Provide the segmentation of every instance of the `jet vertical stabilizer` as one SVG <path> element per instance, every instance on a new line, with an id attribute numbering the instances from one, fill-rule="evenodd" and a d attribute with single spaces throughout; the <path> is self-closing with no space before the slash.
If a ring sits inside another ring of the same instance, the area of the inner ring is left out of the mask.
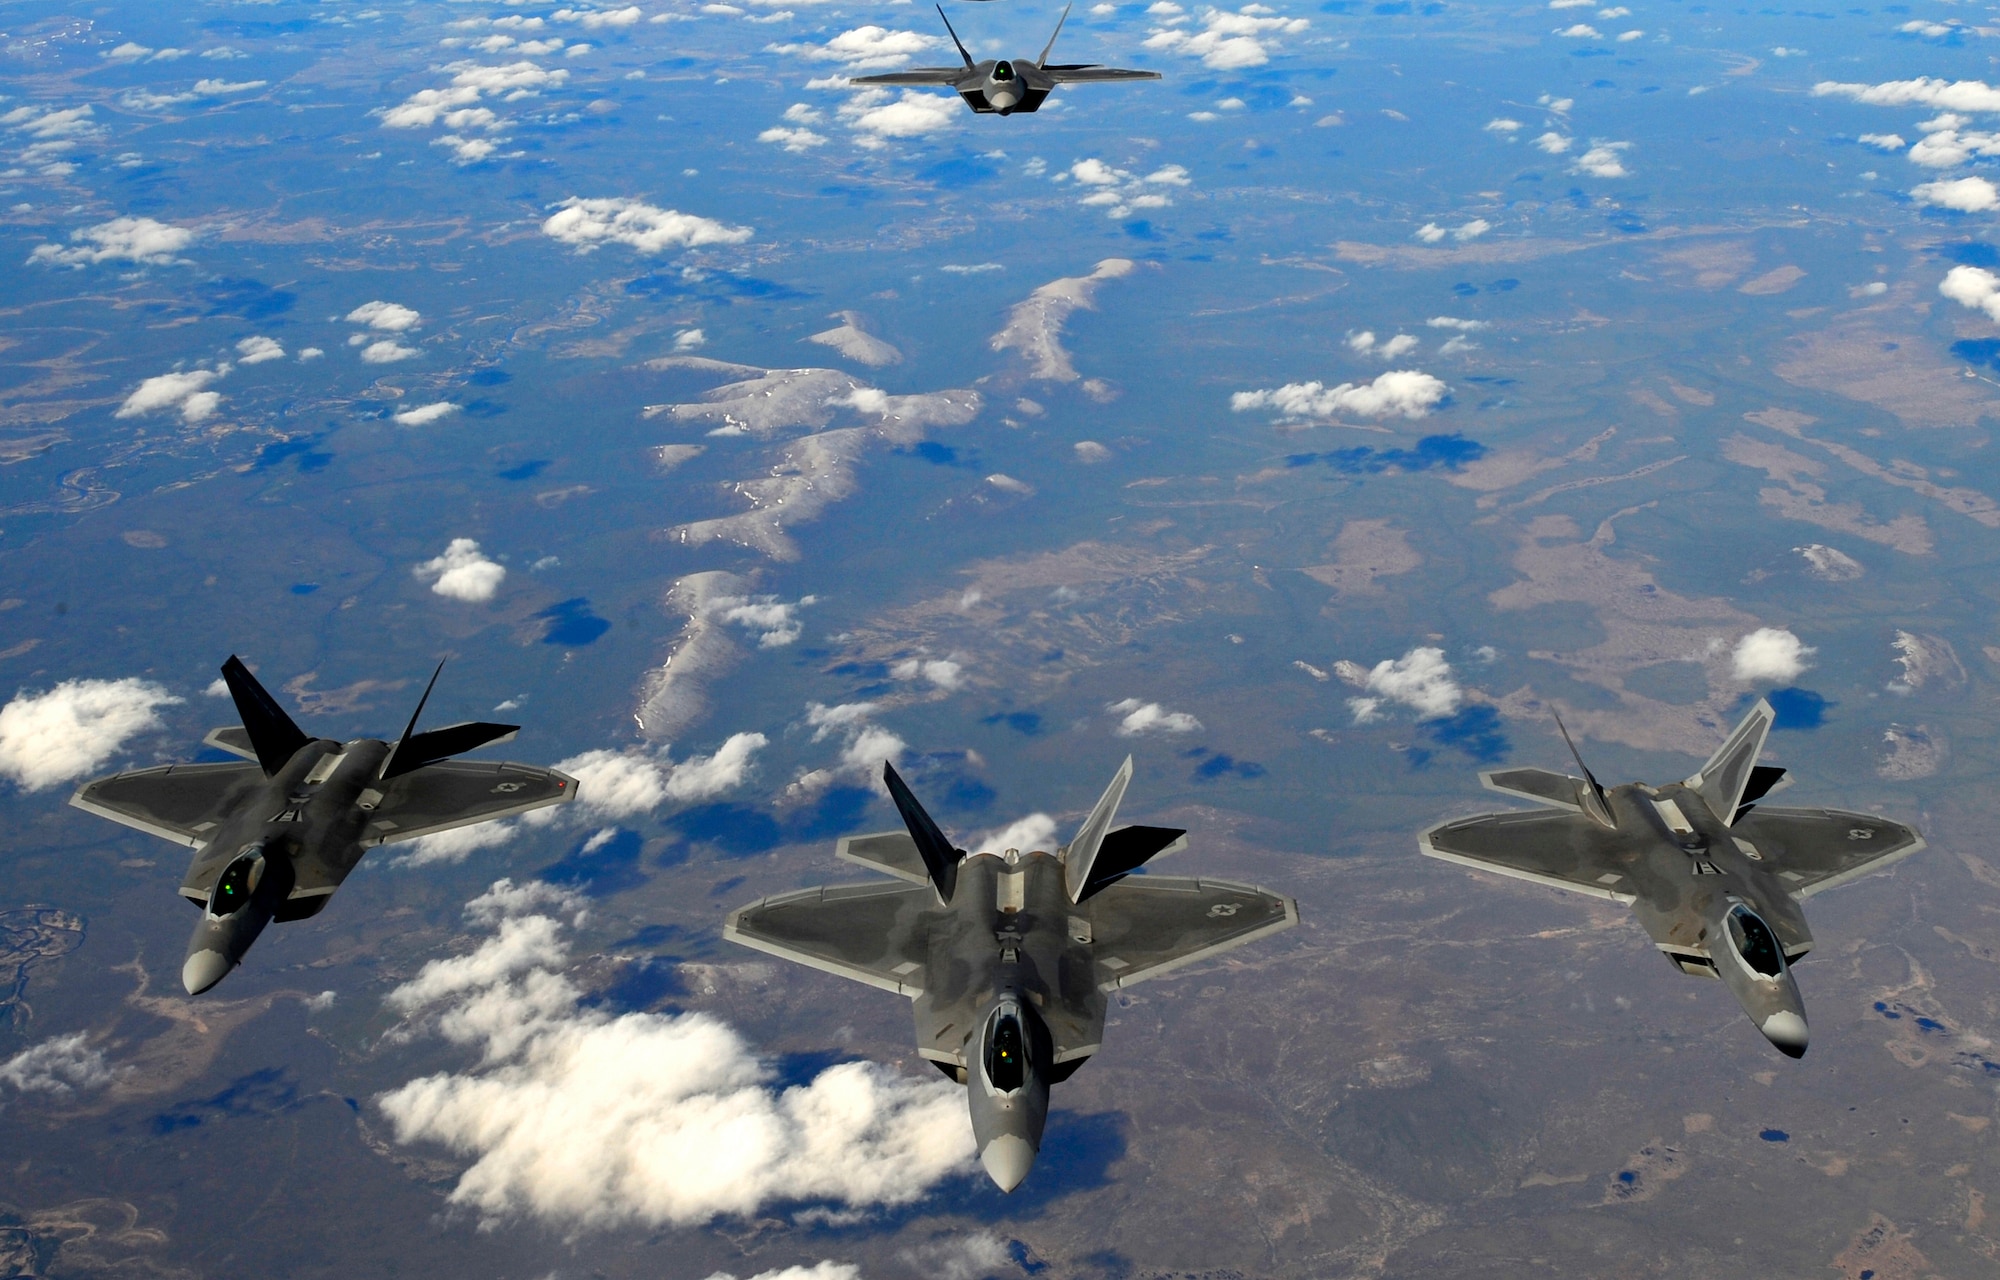
<path id="1" fill-rule="evenodd" d="M 310 739 L 261 685 L 237 656 L 232 655 L 222 667 L 221 672 L 238 711 L 260 767 L 267 777 L 277 774 Z"/>
<path id="2" fill-rule="evenodd" d="M 1760 698 L 1724 743 L 1698 772 L 1685 780 L 1683 785 L 1698 793 L 1718 819 L 1726 824 L 1734 821 L 1756 767 L 1756 762 L 1775 719 L 1775 712 L 1767 700 Z"/>
<path id="3" fill-rule="evenodd" d="M 884 763 L 884 781 L 920 855 L 941 905 L 949 904 L 955 891 L 959 865 L 965 854 L 946 838 L 890 764 Z"/>
<path id="4" fill-rule="evenodd" d="M 1583 812 L 1603 827 L 1616 829 L 1617 824 L 1609 810 L 1604 789 L 1581 759 L 1580 754 L 1557 713 L 1551 710 L 1565 742 L 1584 777 L 1584 785 L 1578 788 L 1578 802 Z"/>
<path id="5" fill-rule="evenodd" d="M 1128 755 L 1097 804 L 1066 847 L 1064 855 L 1065 887 L 1071 902 L 1081 902 L 1090 884 L 1095 862 L 1133 774 L 1133 759 Z"/>

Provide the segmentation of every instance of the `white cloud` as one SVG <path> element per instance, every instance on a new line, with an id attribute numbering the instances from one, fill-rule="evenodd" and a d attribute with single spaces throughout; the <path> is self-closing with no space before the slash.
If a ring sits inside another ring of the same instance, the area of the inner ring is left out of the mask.
<path id="1" fill-rule="evenodd" d="M 401 851 L 389 861 L 389 866 L 413 868 L 431 865 L 449 865 L 462 863 L 474 852 L 504 845 L 512 840 L 517 830 L 515 824 L 506 820 L 493 820 L 447 830 L 420 837 L 401 847 Z"/>
<path id="2" fill-rule="evenodd" d="M 1434 222 L 1426 223 L 1414 234 L 1425 243 L 1438 243 L 1448 236 L 1461 242 L 1469 241 L 1485 234 L 1492 229 L 1491 224 L 1483 219 L 1473 219 L 1453 229 L 1447 229 Z"/>
<path id="3" fill-rule="evenodd" d="M 72 679 L 40 694 L 19 693 L 0 710 L 0 775 L 13 779 L 25 791 L 38 791 L 85 776 L 97 770 L 135 736 L 163 726 L 157 709 L 184 702 L 158 684 L 138 678 L 117 679 Z"/>
<path id="4" fill-rule="evenodd" d="M 1489 322 L 1445 316 L 1434 316 L 1427 321 L 1428 327 L 1455 330 L 1462 332 L 1476 332 L 1490 327 Z"/>
<path id="5" fill-rule="evenodd" d="M 1445 228 L 1434 222 L 1426 222 L 1414 233 L 1416 237 L 1425 243 L 1436 243 L 1442 241 L 1448 234 Z"/>
<path id="6" fill-rule="evenodd" d="M 1981 268 L 1959 265 L 1949 271 L 1939 286 L 1939 293 L 1967 308 L 1982 311 L 1990 318 L 2000 323 L 2000 276 Z M 1873 291 L 1878 293 L 1887 291 L 1885 287 Z"/>
<path id="7" fill-rule="evenodd" d="M 68 1035 L 51 1038 L 20 1052 L 0 1064 L 0 1083 L 8 1084 L 23 1092 L 69 1093 L 75 1089 L 99 1087 L 111 1082 L 115 1073 L 107 1066 L 103 1053 L 87 1044 L 88 1032 L 76 1032 Z"/>
<path id="8" fill-rule="evenodd" d="M 773 127 L 758 134 L 758 141 L 780 145 L 786 150 L 795 153 L 802 153 L 812 148 L 824 145 L 828 141 L 824 136 L 804 127 L 789 128 L 783 127 Z"/>
<path id="9" fill-rule="evenodd" d="M 756 753 L 769 743 L 763 733 L 733 733 L 712 756 L 693 756 L 673 766 L 667 777 L 665 789 L 667 798 L 674 801 L 687 802 L 709 799 L 735 789 L 745 780 Z"/>
<path id="10" fill-rule="evenodd" d="M 947 659 L 931 659 L 909 658 L 894 663 L 890 668 L 891 678 L 906 681 L 924 680 L 941 689 L 953 692 L 963 686 L 963 667 L 959 662 Z"/>
<path id="11" fill-rule="evenodd" d="M 413 577 L 432 580 L 431 590 L 436 594 L 465 602 L 482 602 L 491 600 L 506 576 L 506 568 L 482 555 L 477 540 L 462 537 L 451 540 L 443 554 L 413 568 Z"/>
<path id="12" fill-rule="evenodd" d="M 1930 39 L 1941 39 L 1965 31 L 1964 27 L 1955 20 L 1947 23 L 1942 23 L 1920 20 L 1911 20 L 1896 28 L 1901 33 L 1918 35 Z"/>
<path id="13" fill-rule="evenodd" d="M 1507 118 L 1496 118 L 1488 122 L 1483 128 L 1487 131 L 1499 133 L 1511 134 L 1519 130 L 1523 127 L 1520 121 Z"/>
<path id="14" fill-rule="evenodd" d="M 1567 28 L 1557 30 L 1554 34 L 1560 38 L 1589 39 L 1599 39 L 1602 35 L 1594 28 L 1584 23 L 1577 23 Z"/>
<path id="15" fill-rule="evenodd" d="M 1441 380 L 1419 371 L 1395 371 L 1379 375 L 1371 382 L 1342 384 L 1328 389 L 1320 381 L 1287 384 L 1279 388 L 1235 393 L 1231 399 L 1231 409 L 1236 413 L 1268 408 L 1276 411 L 1278 421 L 1296 421 L 1346 416 L 1424 418 L 1450 390 Z"/>
<path id="16" fill-rule="evenodd" d="M 748 1218 L 775 1203 L 828 1200 L 859 1208 L 913 1203 L 941 1181 L 968 1171 L 973 1149 L 960 1088 L 940 1079 L 909 1077 L 869 1062 L 831 1066 L 806 1084 L 781 1089 L 735 1031 L 708 1014 L 611 1013 L 585 1003 L 585 992 L 562 971 L 569 959 L 561 921 L 545 909 L 571 910 L 575 901 L 531 902 L 505 880 L 467 911 L 473 925 L 492 932 L 468 955 L 433 961 L 387 999 L 392 1010 L 431 1013 L 444 1039 L 480 1055 L 476 1067 L 416 1079 L 375 1098 L 400 1143 L 436 1142 L 471 1160 L 448 1199 L 493 1221 L 522 1216 L 565 1228 L 604 1229 L 636 1224 L 694 1226 L 727 1214 Z M 782 1280 L 829 1280 L 854 1274 L 822 1266 Z"/>
<path id="17" fill-rule="evenodd" d="M 795 602 L 783 602 L 776 594 L 756 597 L 721 596 L 708 603 L 708 611 L 729 623 L 758 634 L 759 648 L 783 647 L 796 641 L 803 631 L 798 611 L 815 603 L 817 598 L 808 594 Z"/>
<path id="18" fill-rule="evenodd" d="M 1156 702 L 1142 703 L 1138 698 L 1129 698 L 1107 705 L 1106 711 L 1122 717 L 1115 731 L 1120 736 L 1137 736 L 1150 732 L 1177 734 L 1201 731 L 1203 725 L 1192 715 L 1184 712 L 1168 711 Z"/>
<path id="19" fill-rule="evenodd" d="M 863 1280 L 858 1265 L 824 1260 L 809 1266 L 799 1265 L 761 1272 L 747 1280 Z M 706 1280 L 737 1280 L 732 1274 L 717 1271 Z"/>
<path id="20" fill-rule="evenodd" d="M 756 754 L 769 743 L 762 733 L 749 732 L 732 734 L 712 755 L 693 755 L 677 764 L 663 751 L 597 749 L 560 761 L 553 767 L 577 779 L 576 798 L 567 806 L 534 811 L 523 817 L 528 826 L 547 826 L 564 817 L 583 823 L 619 822 L 651 813 L 667 802 L 688 803 L 712 799 L 740 786 L 748 776 Z"/>
<path id="21" fill-rule="evenodd" d="M 178 408 L 186 422 L 197 423 L 212 415 L 221 401 L 219 394 L 204 389 L 228 372 L 228 365 L 215 369 L 199 369 L 158 375 L 144 380 L 126 399 L 113 416 L 121 419 L 145 415 L 160 409 Z"/>
<path id="22" fill-rule="evenodd" d="M 282 346 L 277 340 L 263 336 L 252 336 L 240 340 L 236 345 L 240 364 L 253 365 L 283 358 L 286 354 Z"/>
<path id="23" fill-rule="evenodd" d="M 1100 442 L 1086 440 L 1076 442 L 1073 447 L 1077 460 L 1082 463 L 1093 464 L 1109 460 L 1112 456 L 1112 451 Z"/>
<path id="24" fill-rule="evenodd" d="M 355 308 L 344 317 L 349 323 L 360 324 L 379 331 L 402 333 L 418 327 L 421 322 L 421 313 L 409 307 L 381 300 L 373 300 Z"/>
<path id="25" fill-rule="evenodd" d="M 1732 653 L 1732 669 L 1735 679 L 1742 682 L 1787 682 L 1795 679 L 1811 666 L 1810 658 L 1817 650 L 1805 645 L 1787 629 L 1765 627 L 1756 630 L 1739 639 Z"/>
<path id="26" fill-rule="evenodd" d="M 1901 151 L 1907 143 L 1900 135 L 1891 133 L 1887 134 L 1865 133 L 1858 136 L 1858 141 L 1865 145 L 1889 152 Z"/>
<path id="27" fill-rule="evenodd" d="M 1143 47 L 1200 59 L 1210 69 L 1237 70 L 1266 64 L 1277 45 L 1277 37 L 1302 33 L 1311 25 L 1306 19 L 1275 16 L 1270 8 L 1252 3 L 1234 12 L 1216 8 L 1204 8 L 1200 15 L 1201 31 L 1191 33 L 1174 20 L 1153 29 Z"/>
<path id="28" fill-rule="evenodd" d="M 114 61 L 138 61 L 146 58 L 155 52 L 152 48 L 130 41 L 126 41 L 107 51 L 100 52 L 99 57 Z"/>
<path id="29" fill-rule="evenodd" d="M 392 339 L 382 339 L 367 344 L 360 352 L 360 358 L 364 363 L 375 364 L 394 363 L 417 357 L 422 353 L 418 348 L 404 346 Z"/>
<path id="30" fill-rule="evenodd" d="M 1840 96 L 1869 105 L 1892 106 L 1919 105 L 1948 110 L 1978 113 L 2000 113 L 2000 89 L 1977 80 L 1948 81 L 1924 77 L 1912 80 L 1892 81 L 1873 85 L 1827 81 L 1816 84 L 1812 91 L 1815 96 Z"/>
<path id="31" fill-rule="evenodd" d="M 730 227 L 718 221 L 661 208 L 631 198 L 572 198 L 562 202 L 559 211 L 542 222 L 543 233 L 586 254 L 607 243 L 624 244 L 647 256 L 672 247 L 693 247 L 711 244 L 734 244 L 749 240 L 754 232 L 749 227 Z"/>
<path id="32" fill-rule="evenodd" d="M 1013 1275 L 1018 1269 L 1007 1242 L 997 1235 L 987 1232 L 973 1232 L 966 1234 L 944 1235 L 924 1244 L 899 1251 L 898 1256 L 915 1274 L 938 1280 L 990 1280 L 1003 1274 Z M 1001 846 L 1008 847 L 1053 849 L 1052 845 Z"/>
<path id="33" fill-rule="evenodd" d="M 807 706 L 807 724 L 814 729 L 814 743 L 838 736 L 843 745 L 836 766 L 804 772 L 787 790 L 791 795 L 809 794 L 844 776 L 854 776 L 879 786 L 882 763 L 898 763 L 908 746 L 900 736 L 872 721 L 879 705 L 868 702 L 828 705 L 813 702 Z"/>
<path id="34" fill-rule="evenodd" d="M 1401 659 L 1383 660 L 1370 669 L 1345 659 L 1333 665 L 1336 675 L 1373 696 L 1348 700 L 1356 723 L 1367 723 L 1378 718 L 1383 701 L 1403 704 L 1425 719 L 1449 716 L 1456 712 L 1464 695 L 1441 649 L 1422 645 L 1409 651 Z"/>
<path id="35" fill-rule="evenodd" d="M 1593 7 L 1598 0 L 1550 0 L 1549 8 L 1553 10 L 1562 10 Z"/>
<path id="36" fill-rule="evenodd" d="M 1619 43 L 1626 43 L 1642 39 L 1646 33 L 1642 30 L 1629 30 L 1619 34 L 1616 38 Z"/>
<path id="37" fill-rule="evenodd" d="M 968 275 L 1001 271 L 1005 270 L 1004 264 L 996 262 L 986 262 L 974 264 L 965 264 L 949 263 L 940 265 L 939 270 L 947 274 Z"/>
<path id="38" fill-rule="evenodd" d="M 687 352 L 697 350 L 706 344 L 708 338 L 701 328 L 693 328 L 675 332 L 673 346 L 676 352 Z"/>
<path id="39" fill-rule="evenodd" d="M 2000 207 L 2000 192 L 1988 178 L 1975 177 L 1921 184 L 1911 191 L 1912 197 L 1921 203 L 1964 212 L 1981 212 Z"/>
<path id="40" fill-rule="evenodd" d="M 538 94 L 542 89 L 560 87 L 570 74 L 564 69 L 547 69 L 527 60 L 495 66 L 466 61 L 453 63 L 443 69 L 455 73 L 448 88 L 420 90 L 395 107 L 382 111 L 383 128 L 424 128 L 433 126 L 449 113 L 472 107 L 487 95 L 509 102 Z"/>
<path id="41" fill-rule="evenodd" d="M 631 26 L 639 22 L 644 14 L 636 5 L 610 10 L 561 8 L 549 15 L 553 21 L 578 24 L 587 30 L 597 30 Z"/>
<path id="42" fill-rule="evenodd" d="M 986 476 L 986 482 L 1001 491 L 1023 497 L 1032 496 L 1037 492 L 1032 485 L 1003 473 L 996 473 Z"/>
<path id="43" fill-rule="evenodd" d="M 307 362 L 318 359 L 324 356 L 324 350 L 318 347 L 308 346 L 300 350 L 297 355 L 297 359 L 301 362 Z"/>
<path id="44" fill-rule="evenodd" d="M 56 244 L 41 244 L 31 254 L 27 261 L 79 267 L 111 261 L 126 261 L 150 265 L 166 265 L 181 261 L 174 256 L 195 240 L 194 232 L 146 217 L 120 217 L 71 233 L 72 248 L 65 248 Z"/>
<path id="45" fill-rule="evenodd" d="M 437 422 L 460 411 L 460 406 L 452 402 L 440 401 L 412 407 L 393 414 L 393 420 L 401 426 L 422 426 Z"/>
<path id="46" fill-rule="evenodd" d="M 871 24 L 841 32 L 823 45 L 777 44 L 767 46 L 767 51 L 794 55 L 813 61 L 840 63 L 854 71 L 877 71 L 900 67 L 908 63 L 913 56 L 942 43 L 939 38 L 913 31 L 894 30 Z"/>
<path id="47" fill-rule="evenodd" d="M 1620 153 L 1633 145 L 1628 142 L 1594 143 L 1573 165 L 1571 172 L 1601 178 L 1617 178 L 1629 176 L 1629 171 L 1624 167 Z"/>
<path id="48" fill-rule="evenodd" d="M 1572 145 L 1573 140 L 1554 131 L 1549 131 L 1537 137 L 1533 145 L 1548 154 L 1554 155 L 1566 153 Z"/>
<path id="49" fill-rule="evenodd" d="M 905 89 L 898 96 L 883 88 L 870 88 L 853 93 L 838 109 L 839 117 L 854 130 L 856 143 L 868 149 L 880 149 L 888 145 L 885 139 L 917 137 L 958 127 L 961 108 L 955 98 Z"/>

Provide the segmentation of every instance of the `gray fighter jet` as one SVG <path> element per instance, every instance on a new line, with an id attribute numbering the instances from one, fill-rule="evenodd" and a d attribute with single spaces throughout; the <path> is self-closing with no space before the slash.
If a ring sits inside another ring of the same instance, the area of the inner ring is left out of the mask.
<path id="1" fill-rule="evenodd" d="M 1483 772 L 1480 781 L 1492 790 L 1547 806 L 1544 810 L 1491 813 L 1439 823 L 1418 837 L 1424 855 L 1627 904 L 1660 950 L 1683 973 L 1721 979 L 1762 1033 L 1785 1055 L 1802 1058 L 1809 1040 L 1804 1008 L 1791 968 L 1814 945 L 1799 900 L 1867 874 L 1922 849 L 1924 842 L 1914 829 L 1879 816 L 1833 809 L 1761 807 L 1759 801 L 1790 782 L 1782 768 L 1756 764 L 1775 716 L 1769 702 L 1760 700 L 1703 768 L 1679 784 L 1601 786 L 1569 743 L 1583 779 L 1532 767 Z"/>
<path id="2" fill-rule="evenodd" d="M 980 1162 L 997 1186 L 1009 1193 L 1025 1178 L 1038 1153 L 1053 1085 L 1066 1079 L 1100 1048 L 1108 993 L 1295 925 L 1296 903 L 1262 889 L 1218 880 L 1132 875 L 1152 857 L 1185 848 L 1185 831 L 1111 824 L 1134 767 L 1129 757 L 1068 845 L 1048 850 L 959 850 L 944 836 L 891 766 L 883 776 L 908 830 L 842 838 L 835 856 L 889 874 L 894 880 L 817 887 L 761 899 L 729 914 L 723 935 L 735 942 L 913 999 L 919 1053 L 965 1088 Z"/>
<path id="3" fill-rule="evenodd" d="M 315 916 L 370 848 L 572 800 L 578 783 L 561 772 L 508 762 L 451 761 L 450 756 L 512 738 L 519 727 L 473 721 L 419 733 L 414 730 L 431 690 L 428 686 L 400 739 L 393 744 L 369 738 L 343 742 L 307 737 L 234 655 L 221 670 L 244 724 L 211 730 L 206 743 L 252 762 L 166 765 L 116 774 L 85 783 L 70 799 L 80 809 L 196 849 L 179 893 L 204 912 L 189 941 L 181 978 L 190 995 L 209 990 L 237 965 L 267 924 Z"/>
<path id="4" fill-rule="evenodd" d="M 1119 82 L 1162 79 L 1158 72 L 1112 68 L 1094 64 L 1047 64 L 1047 59 L 1070 11 L 1067 5 L 1055 31 L 1038 60 L 973 60 L 939 6 L 939 12 L 963 61 L 962 67 L 922 68 L 852 78 L 853 85 L 939 85 L 952 87 L 976 113 L 1008 114 L 1035 112 L 1058 84 Z"/>

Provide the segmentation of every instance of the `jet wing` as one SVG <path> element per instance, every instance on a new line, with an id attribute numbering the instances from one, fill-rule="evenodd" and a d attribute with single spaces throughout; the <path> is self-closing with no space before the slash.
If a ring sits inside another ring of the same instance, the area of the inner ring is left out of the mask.
<path id="1" fill-rule="evenodd" d="M 1213 879 L 1145 876 L 1126 878 L 1105 887 L 1086 900 L 1100 987 L 1107 990 L 1131 985 L 1288 928 L 1299 921 L 1295 901 L 1259 888 Z"/>
<path id="2" fill-rule="evenodd" d="M 1121 69 L 1099 66 L 1075 65 L 1051 65 L 1039 69 L 1046 77 L 1057 84 L 1072 83 L 1091 83 L 1163 79 L 1161 74 L 1153 71 Z"/>
<path id="3" fill-rule="evenodd" d="M 1629 904 L 1635 896 L 1622 890 L 1629 854 L 1620 848 L 1615 834 L 1581 813 L 1544 810 L 1491 813 L 1441 823 L 1422 832 L 1418 841 L 1423 854 L 1487 871 Z"/>
<path id="4" fill-rule="evenodd" d="M 922 995 L 928 952 L 928 913 L 935 907 L 936 897 L 927 877 L 918 885 L 875 883 L 817 887 L 765 898 L 731 911 L 724 925 L 724 938 L 814 968 L 912 998 Z"/>
<path id="5" fill-rule="evenodd" d="M 379 783 L 379 797 L 360 843 L 366 847 L 397 842 L 569 801 L 577 792 L 577 781 L 557 771 L 509 762 L 445 761 Z"/>
<path id="6" fill-rule="evenodd" d="M 855 85 L 937 85 L 954 86 L 961 80 L 974 75 L 963 66 L 948 68 L 920 68 L 851 78 L 849 83 Z"/>
<path id="7" fill-rule="evenodd" d="M 1777 877 L 1798 898 L 1808 897 L 1880 869 L 1925 847 L 1925 842 L 1914 829 L 1876 815 L 1828 809 L 1779 809 L 1759 806 L 1731 828 L 1732 835 L 1751 844 L 1775 870 Z"/>
<path id="8" fill-rule="evenodd" d="M 125 825 L 190 847 L 199 847 L 239 801 L 251 794 L 266 780 L 260 767 L 254 764 L 225 763 L 168 765 L 116 774 L 86 783 L 71 796 L 71 805 Z"/>

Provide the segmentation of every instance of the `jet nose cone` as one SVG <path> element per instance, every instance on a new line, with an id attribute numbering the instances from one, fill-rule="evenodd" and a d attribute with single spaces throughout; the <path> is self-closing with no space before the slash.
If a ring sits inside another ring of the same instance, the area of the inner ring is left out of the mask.
<path id="1" fill-rule="evenodd" d="M 1799 1013 L 1784 1011 L 1772 1015 L 1764 1021 L 1759 1030 L 1782 1052 L 1794 1059 L 1802 1058 L 1808 1046 L 1809 1036 L 1806 1022 Z"/>
<path id="2" fill-rule="evenodd" d="M 1011 1193 L 1025 1178 L 1036 1158 L 1036 1151 L 1025 1139 L 1011 1134 L 994 1138 L 980 1153 L 981 1163 L 991 1179 L 1004 1193 Z"/>
<path id="3" fill-rule="evenodd" d="M 199 994 L 213 987 L 226 975 L 231 967 L 226 957 L 219 952 L 204 949 L 188 956 L 184 964 L 182 976 L 184 986 L 189 994 Z"/>

